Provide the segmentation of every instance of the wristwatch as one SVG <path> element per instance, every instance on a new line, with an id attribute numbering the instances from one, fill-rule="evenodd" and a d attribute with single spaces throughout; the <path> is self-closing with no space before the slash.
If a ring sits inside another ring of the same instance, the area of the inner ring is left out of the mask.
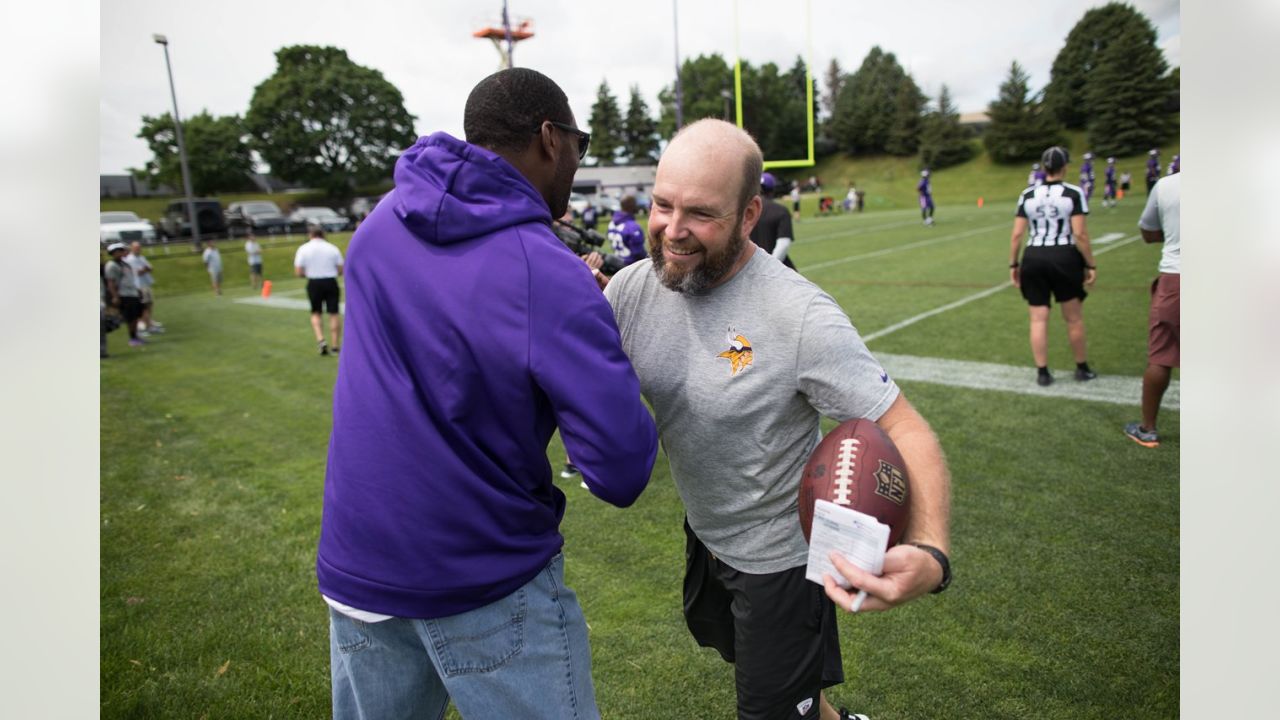
<path id="1" fill-rule="evenodd" d="M 943 575 L 941 581 L 937 587 L 930 591 L 933 594 L 941 593 L 948 588 L 951 582 L 951 573 L 949 561 L 947 555 L 937 548 L 923 543 L 907 543 L 930 554 L 940 565 L 943 571 Z"/>

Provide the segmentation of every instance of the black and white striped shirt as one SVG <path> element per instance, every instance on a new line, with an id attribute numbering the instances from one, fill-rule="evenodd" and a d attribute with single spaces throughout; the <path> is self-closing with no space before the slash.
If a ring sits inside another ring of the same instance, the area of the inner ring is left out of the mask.
<path id="1" fill-rule="evenodd" d="M 1026 189 L 1019 197 L 1016 214 L 1029 220 L 1030 232 L 1027 247 L 1067 246 L 1076 244 L 1071 227 L 1071 216 L 1088 214 L 1087 201 L 1080 187 L 1058 181 L 1053 181 Z"/>

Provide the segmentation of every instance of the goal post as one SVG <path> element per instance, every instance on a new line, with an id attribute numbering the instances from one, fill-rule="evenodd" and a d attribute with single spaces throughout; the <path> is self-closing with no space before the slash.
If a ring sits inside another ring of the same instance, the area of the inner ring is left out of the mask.
<path id="1" fill-rule="evenodd" d="M 812 43 L 811 34 L 811 0 L 805 0 L 805 30 L 806 42 L 804 63 L 805 69 L 807 158 L 773 159 L 765 158 L 763 169 L 810 167 L 815 166 L 815 111 L 811 70 Z M 739 11 L 740 0 L 734 0 L 734 54 L 735 119 L 738 127 L 744 128 L 742 93 Z"/>

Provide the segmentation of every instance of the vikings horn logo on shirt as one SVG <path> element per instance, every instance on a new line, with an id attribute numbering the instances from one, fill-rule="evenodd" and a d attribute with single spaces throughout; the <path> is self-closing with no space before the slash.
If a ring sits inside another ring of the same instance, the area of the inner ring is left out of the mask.
<path id="1" fill-rule="evenodd" d="M 729 343 L 729 349 L 717 355 L 717 357 L 729 360 L 731 364 L 731 376 L 734 375 L 752 365 L 753 359 L 753 353 L 751 343 L 743 335 L 739 334 L 731 326 L 727 333 L 727 339 Z"/>

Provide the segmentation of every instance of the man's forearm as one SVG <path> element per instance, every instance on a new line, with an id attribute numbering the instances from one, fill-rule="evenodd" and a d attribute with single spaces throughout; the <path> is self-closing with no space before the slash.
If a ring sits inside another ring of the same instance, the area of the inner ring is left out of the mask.
<path id="1" fill-rule="evenodd" d="M 934 546 L 949 554 L 950 477 L 942 449 L 935 435 L 925 419 L 908 403 L 891 418 L 889 423 L 880 422 L 903 456 L 911 484 L 911 501 L 908 526 L 903 542 L 918 542 Z"/>

